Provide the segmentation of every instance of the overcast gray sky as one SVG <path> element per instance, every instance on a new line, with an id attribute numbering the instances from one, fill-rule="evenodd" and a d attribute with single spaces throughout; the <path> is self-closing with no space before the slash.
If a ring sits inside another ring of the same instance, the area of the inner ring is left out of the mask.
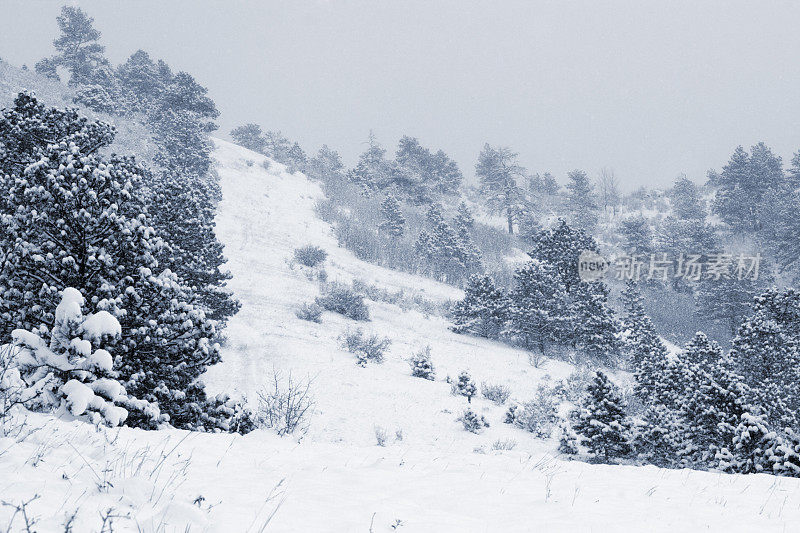
<path id="1" fill-rule="evenodd" d="M 80 1 L 74 2 L 94 17 L 109 57 L 116 65 L 140 47 L 178 70 L 187 70 L 206 86 L 222 111 L 220 136 L 243 122 L 255 122 L 267 129 L 278 129 L 313 152 L 324 142 L 340 151 L 349 165 L 356 160 L 371 127 L 390 152 L 402 134 L 417 136 L 423 144 L 447 151 L 471 177 L 478 152 L 485 142 L 513 147 L 529 171 L 552 171 L 563 184 L 567 170 L 582 168 L 594 176 L 603 165 L 613 168 L 624 187 L 667 184 L 682 172 L 696 181 L 704 181 L 707 169 L 722 166 L 737 144 L 748 146 L 763 140 L 787 161 L 800 147 L 800 2 L 727 1 L 581 1 L 577 2 L 430 0 L 384 2 L 371 0 L 215 1 Z M 57 29 L 55 18 L 64 2 L 37 0 L 0 0 L 0 57 L 20 66 L 50 54 Z"/>

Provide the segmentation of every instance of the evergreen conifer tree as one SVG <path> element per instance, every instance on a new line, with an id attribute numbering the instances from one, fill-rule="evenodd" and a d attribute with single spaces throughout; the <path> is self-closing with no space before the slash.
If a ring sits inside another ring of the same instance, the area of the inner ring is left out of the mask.
<path id="1" fill-rule="evenodd" d="M 455 384 L 454 391 L 458 394 L 466 397 L 469 403 L 471 403 L 471 398 L 477 394 L 477 386 L 467 371 L 462 371 L 459 375 L 458 380 Z"/>
<path id="2" fill-rule="evenodd" d="M 601 371 L 597 373 L 593 381 L 587 388 L 587 395 L 579 411 L 574 429 L 581 439 L 581 444 L 587 448 L 592 457 L 603 462 L 610 463 L 628 456 L 631 452 L 631 424 L 625 412 L 626 407 L 616 388 Z"/>
<path id="3" fill-rule="evenodd" d="M 504 333 L 514 339 L 527 349 L 538 349 L 543 354 L 549 344 L 564 341 L 573 325 L 569 311 L 566 290 L 559 280 L 557 271 L 550 264 L 532 261 L 525 266 L 518 269 L 514 276 L 514 286 L 509 295 L 508 320 Z"/>
<path id="4" fill-rule="evenodd" d="M 456 303 L 453 308 L 454 332 L 472 334 L 488 338 L 498 338 L 507 317 L 508 307 L 508 301 L 504 292 L 496 287 L 491 277 L 487 275 L 472 275 L 464 289 L 465 297 Z"/>
<path id="5" fill-rule="evenodd" d="M 595 198 L 593 188 L 586 173 L 580 170 L 574 170 L 568 174 L 569 181 L 567 185 L 568 194 L 567 197 L 567 204 L 570 214 L 570 218 L 573 225 L 590 233 L 598 223 L 598 209 Z"/>
<path id="6" fill-rule="evenodd" d="M 503 215 L 506 219 L 509 234 L 514 234 L 514 226 L 518 221 L 524 206 L 524 195 L 516 180 L 523 176 L 525 170 L 516 162 L 517 154 L 504 147 L 494 148 L 486 144 L 480 154 L 476 167 L 476 174 L 480 181 L 481 192 L 486 198 L 487 205 L 492 211 Z"/>
<path id="7" fill-rule="evenodd" d="M 381 212 L 383 220 L 379 226 L 379 230 L 392 237 L 399 237 L 403 235 L 405 223 L 405 217 L 403 216 L 400 204 L 394 196 L 388 195 L 381 204 Z"/>

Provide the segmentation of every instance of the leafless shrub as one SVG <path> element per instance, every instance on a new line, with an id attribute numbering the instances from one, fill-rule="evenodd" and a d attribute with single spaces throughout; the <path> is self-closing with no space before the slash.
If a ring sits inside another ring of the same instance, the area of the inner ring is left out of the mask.
<path id="1" fill-rule="evenodd" d="M 12 515 L 9 521 L 7 531 L 12 531 L 12 528 L 17 517 L 21 517 L 21 527 L 17 530 L 29 533 L 33 533 L 36 531 L 35 526 L 38 522 L 38 518 L 32 515 L 29 508 L 29 505 L 41 497 L 37 493 L 33 497 L 18 504 L 11 503 L 4 500 L 0 501 L 0 505 L 11 508 L 13 511 Z"/>
<path id="2" fill-rule="evenodd" d="M 274 429 L 279 435 L 291 434 L 298 430 L 305 432 L 308 426 L 310 416 L 313 411 L 314 402 L 311 393 L 311 379 L 296 381 L 290 372 L 286 380 L 282 380 L 280 373 L 274 370 L 271 383 L 266 387 L 257 393 L 259 402 L 256 418 L 259 424 L 263 427 Z"/>
<path id="3" fill-rule="evenodd" d="M 24 431 L 25 422 L 26 418 L 20 408 L 24 406 L 26 399 L 26 389 L 25 384 L 21 379 L 14 360 L 15 350 L 11 345 L 0 346 L 0 436 L 14 438 Z"/>
<path id="4" fill-rule="evenodd" d="M 492 450 L 502 451 L 507 450 L 513 450 L 518 442 L 512 439 L 506 439 L 502 440 L 498 439 L 492 445 Z"/>
<path id="5" fill-rule="evenodd" d="M 539 352 L 529 352 L 528 358 L 530 365 L 538 369 L 544 367 L 547 362 L 548 362 L 548 358 L 543 354 Z"/>
<path id="6" fill-rule="evenodd" d="M 487 399 L 499 405 L 504 405 L 510 396 L 510 390 L 504 385 L 493 385 L 482 381 L 481 388 L 481 394 Z"/>

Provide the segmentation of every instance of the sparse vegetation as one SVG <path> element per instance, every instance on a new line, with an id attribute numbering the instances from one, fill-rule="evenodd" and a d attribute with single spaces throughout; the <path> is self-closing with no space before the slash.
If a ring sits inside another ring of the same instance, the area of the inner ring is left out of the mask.
<path id="1" fill-rule="evenodd" d="M 476 434 L 481 433 L 485 428 L 490 427 L 484 416 L 480 415 L 480 416 L 470 409 L 468 409 L 457 419 L 462 422 L 462 423 L 465 430 Z"/>
<path id="2" fill-rule="evenodd" d="M 389 435 L 388 430 L 380 426 L 375 425 L 374 429 L 374 433 L 377 445 L 381 447 L 385 447 L 388 443 Z"/>
<path id="3" fill-rule="evenodd" d="M 321 318 L 323 311 L 322 307 L 315 303 L 306 303 L 302 305 L 295 311 L 295 315 L 300 319 L 317 323 L 321 323 Z"/>
<path id="4" fill-rule="evenodd" d="M 316 298 L 316 303 L 326 310 L 337 313 L 357 321 L 369 321 L 369 310 L 364 300 L 363 296 L 350 287 L 341 283 L 333 282 L 324 285 L 322 295 Z"/>
<path id="5" fill-rule="evenodd" d="M 295 380 L 290 372 L 285 380 L 277 370 L 273 370 L 273 374 L 271 382 L 257 393 L 258 397 L 258 407 L 255 416 L 258 425 L 275 431 L 280 435 L 292 434 L 298 431 L 303 432 L 307 430 L 314 407 L 314 403 L 311 393 L 311 380 Z"/>
<path id="6" fill-rule="evenodd" d="M 485 382 L 482 382 L 481 387 L 481 394 L 487 399 L 499 405 L 504 405 L 510 396 L 510 391 L 507 386 L 499 384 L 489 384 Z"/>
<path id="7" fill-rule="evenodd" d="M 426 346 L 415 354 L 410 361 L 410 363 L 412 370 L 412 376 L 421 378 L 433 381 L 435 378 L 435 372 L 431 357 L 431 353 L 430 346 Z"/>
<path id="8" fill-rule="evenodd" d="M 451 390 L 452 394 L 457 395 L 465 396 L 470 404 L 472 399 L 477 393 L 477 387 L 475 383 L 472 379 L 468 371 L 462 371 L 459 375 L 457 382 L 451 384 Z"/>
<path id="9" fill-rule="evenodd" d="M 358 364 L 365 367 L 368 362 L 383 363 L 386 351 L 391 344 L 391 339 L 384 337 L 382 338 L 375 334 L 366 335 L 363 329 L 360 328 L 346 331 L 340 338 L 342 348 L 356 355 Z"/>
<path id="10" fill-rule="evenodd" d="M 307 245 L 302 247 L 301 247 L 294 250 L 294 260 L 300 264 L 308 267 L 313 268 L 323 263 L 327 259 L 328 254 L 325 250 L 318 246 L 312 245 Z"/>

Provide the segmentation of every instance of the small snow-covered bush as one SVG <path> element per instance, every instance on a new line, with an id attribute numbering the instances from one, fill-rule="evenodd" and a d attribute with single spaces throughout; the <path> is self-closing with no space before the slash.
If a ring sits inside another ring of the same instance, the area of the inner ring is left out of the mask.
<path id="1" fill-rule="evenodd" d="M 435 371 L 432 363 L 430 346 L 427 346 L 415 354 L 410 361 L 410 363 L 412 370 L 412 376 L 421 378 L 433 381 L 435 378 Z"/>
<path id="2" fill-rule="evenodd" d="M 483 415 L 479 416 L 473 410 L 468 409 L 457 419 L 462 422 L 464 429 L 475 434 L 482 432 L 484 428 L 489 427 L 489 424 Z"/>
<path id="3" fill-rule="evenodd" d="M 314 267 L 322 263 L 326 260 L 328 254 L 325 250 L 317 246 L 311 245 L 307 245 L 302 247 L 301 247 L 294 250 L 294 260 L 301 264 L 308 267 Z"/>
<path id="4" fill-rule="evenodd" d="M 381 339 L 377 334 L 366 335 L 360 327 L 359 329 L 346 331 L 340 338 L 342 348 L 356 355 L 358 364 L 364 367 L 370 361 L 377 363 L 383 363 L 385 352 L 391 344 L 391 340 L 385 337 Z"/>
<path id="5" fill-rule="evenodd" d="M 55 310 L 53 327 L 48 331 L 44 328 L 38 331 L 14 330 L 12 334 L 15 367 L 2 384 L 3 390 L 17 388 L 17 401 L 30 409 L 42 411 L 56 410 L 58 415 L 70 415 L 96 423 L 117 426 L 125 421 L 132 410 L 141 418 L 148 419 L 152 428 L 165 420 L 156 405 L 129 396 L 113 369 L 113 359 L 110 353 L 101 347 L 120 339 L 121 326 L 115 317 L 106 311 L 101 311 L 85 317 L 82 312 L 84 297 L 77 289 L 67 288 L 62 291 L 61 301 Z M 40 335 L 49 333 L 49 338 L 46 342 Z"/>
<path id="6" fill-rule="evenodd" d="M 310 417 L 313 411 L 314 403 L 311 393 L 311 380 L 295 381 L 290 372 L 285 382 L 278 371 L 273 371 L 273 376 L 271 382 L 257 393 L 258 401 L 258 407 L 254 417 L 258 426 L 275 430 L 280 435 L 291 434 L 298 430 L 304 431 L 307 429 Z"/>
<path id="7" fill-rule="evenodd" d="M 499 405 L 504 405 L 510 396 L 510 390 L 504 385 L 497 385 L 487 384 L 486 382 L 482 382 L 481 387 L 481 394 L 487 399 Z"/>
<path id="8" fill-rule="evenodd" d="M 565 419 L 562 419 L 559 424 L 559 428 L 560 434 L 558 451 L 563 454 L 568 455 L 576 455 L 579 453 L 578 442 L 578 436 L 574 431 L 569 421 Z"/>
<path id="9" fill-rule="evenodd" d="M 320 306 L 315 303 L 305 303 L 294 312 L 298 319 L 319 323 L 320 323 L 323 310 Z"/>
<path id="10" fill-rule="evenodd" d="M 545 387 L 540 387 L 533 399 L 523 404 L 522 408 L 515 411 L 513 423 L 519 427 L 534 434 L 540 438 L 549 438 L 553 427 L 558 420 L 557 411 L 558 404 L 551 390 Z"/>
<path id="11" fill-rule="evenodd" d="M 586 367 L 582 366 L 576 369 L 566 378 L 558 382 L 555 386 L 555 393 L 564 400 L 573 403 L 577 403 L 582 399 L 586 392 L 587 387 L 591 382 L 593 378 L 593 372 Z"/>
<path id="12" fill-rule="evenodd" d="M 323 290 L 323 294 L 316 298 L 316 303 L 326 310 L 338 313 L 354 320 L 361 321 L 369 321 L 369 310 L 367 306 L 364 302 L 363 296 L 346 285 L 334 282 L 326 285 Z"/>
<path id="13" fill-rule="evenodd" d="M 379 426 L 375 426 L 374 430 L 377 446 L 385 447 L 388 441 L 389 435 L 388 431 L 384 428 Z"/>
<path id="14" fill-rule="evenodd" d="M 520 406 L 516 404 L 513 404 L 509 406 L 504 415 L 503 423 L 508 424 L 516 424 L 518 418 L 520 414 Z"/>
<path id="15" fill-rule="evenodd" d="M 207 412 L 201 415 L 206 423 L 211 427 L 216 427 L 227 432 L 243 434 L 246 434 L 254 430 L 258 425 L 255 413 L 247 407 L 244 400 L 238 400 L 231 398 L 228 394 L 222 393 L 213 398 L 209 398 L 206 403 L 206 408 Z"/>
<path id="16" fill-rule="evenodd" d="M 451 385 L 451 393 L 455 395 L 461 395 L 467 397 L 468 402 L 471 403 L 471 398 L 477 394 L 477 387 L 467 371 L 462 371 L 459 376 L 457 381 Z"/>

